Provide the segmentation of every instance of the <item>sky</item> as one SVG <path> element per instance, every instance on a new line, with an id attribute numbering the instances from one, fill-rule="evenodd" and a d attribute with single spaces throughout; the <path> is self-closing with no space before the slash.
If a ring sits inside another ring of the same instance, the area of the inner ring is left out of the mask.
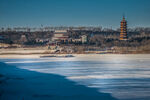
<path id="1" fill-rule="evenodd" d="M 120 24 L 120 22 L 122 19 L 123 14 L 125 15 L 126 19 L 128 22 L 128 27 L 150 27 L 150 0 L 0 0 L 0 27 L 40 27 L 41 25 L 46 26 L 101 26 L 107 28 L 119 28 Z"/>

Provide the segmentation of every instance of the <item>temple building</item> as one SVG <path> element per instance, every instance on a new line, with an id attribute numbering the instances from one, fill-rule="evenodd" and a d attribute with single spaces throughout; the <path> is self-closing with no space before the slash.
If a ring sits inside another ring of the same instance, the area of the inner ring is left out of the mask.
<path id="1" fill-rule="evenodd" d="M 54 34 L 52 38 L 52 42 L 53 41 L 57 42 L 55 41 L 59 42 L 64 41 L 64 42 L 68 40 L 68 38 L 67 31 L 65 30 L 55 30 Z"/>
<path id="2" fill-rule="evenodd" d="M 127 32 L 127 20 L 126 22 L 124 15 L 123 18 L 121 22 L 120 31 L 120 40 L 127 40 L 128 39 Z"/>

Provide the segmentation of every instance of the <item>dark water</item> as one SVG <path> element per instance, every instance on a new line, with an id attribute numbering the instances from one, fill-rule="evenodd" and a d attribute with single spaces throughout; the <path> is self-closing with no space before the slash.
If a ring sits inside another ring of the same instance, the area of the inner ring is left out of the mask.
<path id="1" fill-rule="evenodd" d="M 96 88 L 101 93 L 108 93 L 112 95 L 112 97 L 122 100 L 150 100 L 150 55 L 81 55 L 83 56 L 79 56 L 72 58 L 59 58 L 29 59 L 0 59 L 0 61 L 5 63 L 9 65 L 13 65 L 20 69 L 24 69 L 37 72 L 43 73 L 47 73 L 61 75 L 67 77 L 65 78 L 74 82 L 78 85 L 83 85 L 89 88 Z"/>

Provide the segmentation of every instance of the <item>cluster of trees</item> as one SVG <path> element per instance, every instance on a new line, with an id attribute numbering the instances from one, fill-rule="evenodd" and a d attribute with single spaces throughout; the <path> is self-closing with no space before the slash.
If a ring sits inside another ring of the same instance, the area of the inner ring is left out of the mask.
<path id="1" fill-rule="evenodd" d="M 4 41 L 4 43 L 13 44 L 13 43 L 16 44 L 23 44 L 32 45 L 36 44 L 36 39 L 44 39 L 51 38 L 53 34 L 53 32 L 0 32 L 0 37 L 1 35 L 4 39 L 3 43 Z M 21 37 L 24 35 L 26 39 L 26 42 L 22 42 Z"/>
<path id="2" fill-rule="evenodd" d="M 68 33 L 67 33 L 70 38 L 78 38 L 82 35 L 87 35 L 88 37 L 88 43 L 86 45 L 94 46 L 105 47 L 111 47 L 115 46 L 120 47 L 139 47 L 144 46 L 142 47 L 150 46 L 149 44 L 150 42 L 150 28 L 147 28 L 140 27 L 136 28 L 128 29 L 128 37 L 129 37 L 127 41 L 120 41 L 119 38 L 120 33 L 119 30 L 107 29 L 103 29 L 100 31 L 95 31 L 97 30 L 91 31 L 93 30 L 69 30 Z M 37 44 L 36 41 L 37 38 L 42 39 L 47 39 L 47 38 L 51 39 L 53 35 L 54 32 L 50 31 L 48 32 L 0 32 L 0 36 L 4 37 L 6 39 L 3 42 L 11 44 L 14 43 L 20 43 L 21 45 L 21 40 L 20 40 L 22 35 L 25 35 L 27 39 L 27 42 L 23 43 L 29 45 L 33 45 Z M 79 45 L 84 45 L 82 44 L 76 44 Z"/>
<path id="3" fill-rule="evenodd" d="M 119 39 L 120 33 L 121 32 L 113 30 L 111 31 L 100 31 L 102 32 L 93 31 L 95 32 L 91 31 L 74 31 L 69 33 L 70 36 L 76 38 L 81 35 L 85 34 L 88 35 L 89 38 L 87 39 L 89 40 L 88 45 L 98 46 L 106 48 L 104 47 L 115 47 L 113 46 L 122 47 L 131 47 L 135 48 L 140 47 L 148 47 L 150 46 L 149 42 L 150 44 L 150 28 L 144 28 L 141 27 L 137 28 L 129 29 L 128 34 L 128 40 L 126 41 L 122 41 Z"/>

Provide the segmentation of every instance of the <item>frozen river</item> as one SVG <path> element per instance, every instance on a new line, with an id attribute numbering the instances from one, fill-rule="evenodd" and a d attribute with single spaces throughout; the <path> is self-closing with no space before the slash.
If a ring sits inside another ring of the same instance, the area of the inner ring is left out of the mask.
<path id="1" fill-rule="evenodd" d="M 117 55 L 113 54 L 107 55 L 108 54 L 104 55 L 79 55 L 75 57 L 69 58 L 37 58 L 15 59 L 5 59 L 1 58 L 0 61 L 4 64 L 1 64 L 0 75 L 3 75 L 13 80 L 6 80 L 7 85 L 1 82 L 0 83 L 1 94 L 0 96 L 2 100 L 10 100 L 6 97 L 9 96 L 15 98 L 14 94 L 20 91 L 23 93 L 19 93 L 20 98 L 28 98 L 33 99 L 39 95 L 37 95 L 32 94 L 33 93 L 37 93 L 27 84 L 31 83 L 40 85 L 41 91 L 46 91 L 44 92 L 48 94 L 53 93 L 53 91 L 49 92 L 48 87 L 47 85 L 45 88 L 41 86 L 47 83 L 40 83 L 40 80 L 41 82 L 43 77 L 42 77 L 38 79 L 31 76 L 31 78 L 28 76 L 30 73 L 29 74 L 23 71 L 35 72 L 43 74 L 43 73 L 48 75 L 49 74 L 63 76 L 67 80 L 74 82 L 75 86 L 85 86 L 85 88 L 94 89 L 99 93 L 103 93 L 110 94 L 113 100 L 150 100 L 150 54 L 124 55 Z M 33 97 L 26 97 L 26 95 L 31 88 L 31 92 L 32 96 Z M 53 88 L 56 93 L 56 95 L 58 91 L 55 88 L 59 88 L 59 86 L 57 87 L 57 86 Z M 47 100 L 45 99 L 47 98 L 51 98 L 47 95 L 43 95 L 47 97 L 46 98 L 41 100 Z M 25 90 L 24 90 L 24 86 L 29 89 Z M 57 100 L 62 100 L 63 99 L 53 98 Z M 20 87 L 17 87 L 17 84 L 19 84 Z M 5 80 L 1 78 L 0 78 L 0 80 Z M 51 82 L 49 82 L 49 85 L 51 85 Z M 75 98 L 78 98 L 77 94 Z M 40 99 L 35 98 L 37 99 L 34 100 L 40 100 Z M 17 73 L 18 70 L 22 70 L 18 72 Z M 17 88 L 12 88 L 12 87 L 16 87 Z M 43 88 L 46 90 L 42 90 Z M 66 99 L 64 98 L 64 100 L 68 100 Z M 109 98 L 107 99 L 105 100 L 109 100 Z M 12 68 L 15 67 L 15 69 Z M 71 92 L 75 90 L 70 91 Z M 6 68 L 9 67 L 8 69 Z M 50 76 L 45 76 L 48 77 Z M 17 80 L 14 79 L 19 79 Z M 13 95 L 10 94 L 12 93 Z M 79 99 L 74 99 L 77 100 Z"/>

